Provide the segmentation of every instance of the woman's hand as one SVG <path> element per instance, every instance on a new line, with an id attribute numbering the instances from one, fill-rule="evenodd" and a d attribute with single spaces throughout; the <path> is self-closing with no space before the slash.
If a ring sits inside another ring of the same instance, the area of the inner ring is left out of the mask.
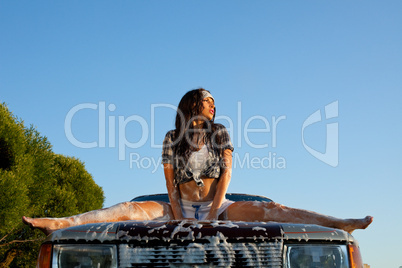
<path id="1" fill-rule="evenodd" d="M 174 220 L 185 221 L 199 221 L 195 218 L 191 218 L 177 217 L 176 219 L 176 216 Z"/>
<path id="2" fill-rule="evenodd" d="M 205 219 L 206 220 L 212 220 L 210 221 L 214 220 L 217 220 L 218 218 L 217 212 L 214 212 L 210 211 L 210 212 Z"/>
<path id="3" fill-rule="evenodd" d="M 195 218 L 184 218 L 181 220 L 186 221 L 199 221 Z"/>

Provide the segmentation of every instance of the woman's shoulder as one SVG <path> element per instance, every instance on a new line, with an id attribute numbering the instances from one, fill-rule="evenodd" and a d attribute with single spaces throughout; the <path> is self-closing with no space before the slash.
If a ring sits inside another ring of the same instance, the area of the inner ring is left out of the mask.
<path id="1" fill-rule="evenodd" d="M 165 141 L 170 140 L 168 141 L 172 141 L 174 139 L 175 135 L 175 130 L 173 129 L 171 130 L 170 130 L 166 133 L 165 137 Z"/>
<path id="2" fill-rule="evenodd" d="M 228 132 L 225 126 L 221 124 L 217 123 L 215 125 L 215 130 L 217 133 L 218 134 L 227 134 Z"/>
<path id="3" fill-rule="evenodd" d="M 226 127 L 223 125 L 219 123 L 216 123 L 214 124 L 216 129 L 219 130 L 226 130 Z"/>
<path id="4" fill-rule="evenodd" d="M 220 124 L 215 124 L 216 134 L 217 137 L 219 137 L 219 140 L 217 140 L 218 144 L 220 144 L 219 146 L 224 149 L 229 149 L 233 151 L 234 149 L 234 148 L 230 140 L 230 135 L 228 131 L 224 125 Z"/>
<path id="5" fill-rule="evenodd" d="M 167 147 L 171 147 L 174 139 L 175 130 L 171 130 L 167 132 L 163 141 L 163 144 L 164 148 Z"/>
<path id="6" fill-rule="evenodd" d="M 167 135 L 171 136 L 175 134 L 175 129 L 174 129 L 167 131 L 166 136 L 169 136 Z"/>

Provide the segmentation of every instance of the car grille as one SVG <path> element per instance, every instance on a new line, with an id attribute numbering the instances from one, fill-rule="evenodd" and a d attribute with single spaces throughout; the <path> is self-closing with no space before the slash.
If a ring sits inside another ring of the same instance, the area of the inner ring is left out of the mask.
<path id="1" fill-rule="evenodd" d="M 123 244 L 119 246 L 119 267 L 213 267 L 282 267 L 282 241 L 271 242 L 221 243 L 192 243 L 185 245 L 172 245 L 148 247 L 139 247 L 128 244 Z"/>

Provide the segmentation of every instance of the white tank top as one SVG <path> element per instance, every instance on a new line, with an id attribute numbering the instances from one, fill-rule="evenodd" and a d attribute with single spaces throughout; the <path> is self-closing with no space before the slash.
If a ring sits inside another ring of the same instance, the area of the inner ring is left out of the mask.
<path id="1" fill-rule="evenodd" d="M 205 144 L 201 147 L 201 149 L 200 150 L 193 152 L 190 156 L 188 160 L 189 165 L 192 170 L 193 174 L 195 177 L 199 177 L 206 164 L 206 162 L 208 158 L 208 150 Z"/>

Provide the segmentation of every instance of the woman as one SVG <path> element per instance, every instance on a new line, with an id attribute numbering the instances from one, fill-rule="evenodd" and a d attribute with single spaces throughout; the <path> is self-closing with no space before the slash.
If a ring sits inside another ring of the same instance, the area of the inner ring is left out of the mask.
<path id="1" fill-rule="evenodd" d="M 364 229 L 374 220 L 370 215 L 362 219 L 341 219 L 323 215 L 314 212 L 286 207 L 277 203 L 272 203 L 249 201 L 234 202 L 224 199 L 231 177 L 233 148 L 227 131 L 224 126 L 214 123 L 216 109 L 214 99 L 210 93 L 203 88 L 186 92 L 179 104 L 176 117 L 175 128 L 167 133 L 163 143 L 162 161 L 170 203 L 148 201 L 144 202 L 126 202 L 118 204 L 109 208 L 92 211 L 82 214 L 64 218 L 34 218 L 23 217 L 23 222 L 48 234 L 58 229 L 89 223 L 122 221 L 127 220 L 166 220 L 177 219 L 210 220 L 269 221 L 313 224 L 342 229 L 350 233 L 356 229 Z"/>

